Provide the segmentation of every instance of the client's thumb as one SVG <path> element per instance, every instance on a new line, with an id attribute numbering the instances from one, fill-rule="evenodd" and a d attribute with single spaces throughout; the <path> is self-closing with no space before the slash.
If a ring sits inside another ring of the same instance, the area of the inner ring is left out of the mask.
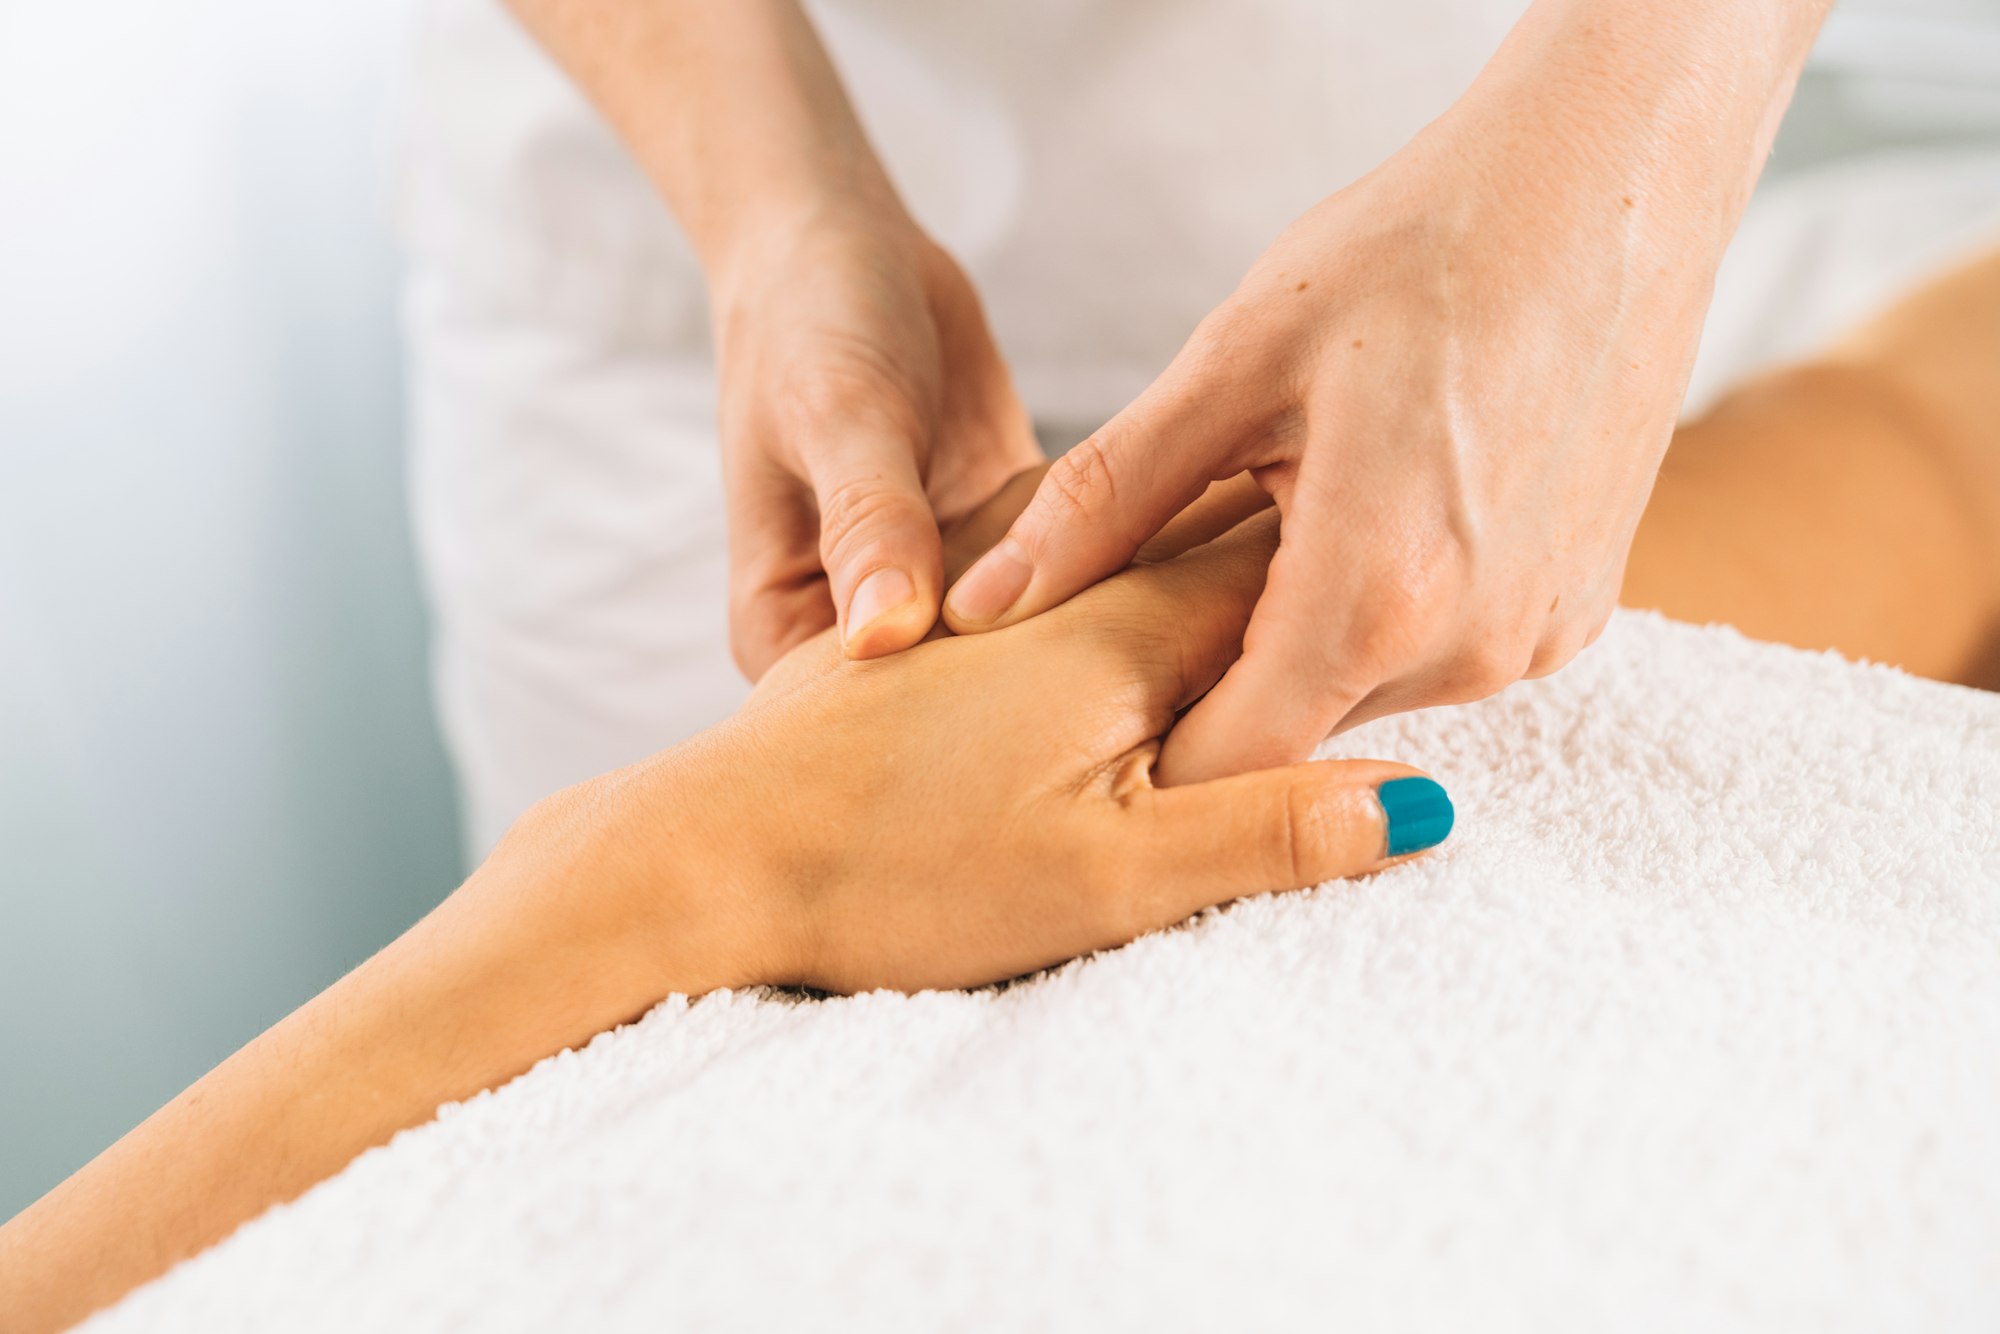
<path id="1" fill-rule="evenodd" d="M 1178 920 L 1204 908 L 1251 894 L 1298 888 L 1374 870 L 1394 859 L 1429 849 L 1444 841 L 1453 826 L 1454 808 L 1440 784 L 1403 766 L 1381 760 L 1307 762 L 1145 793 L 1132 803 L 1148 810 L 1140 856 L 1171 915 L 1161 922 Z"/>

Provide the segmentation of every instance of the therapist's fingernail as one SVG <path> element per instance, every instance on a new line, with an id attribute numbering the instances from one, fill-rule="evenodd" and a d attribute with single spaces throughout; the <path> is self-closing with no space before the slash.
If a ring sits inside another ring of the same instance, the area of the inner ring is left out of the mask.
<path id="1" fill-rule="evenodd" d="M 1020 546 L 1011 537 L 1004 539 L 976 562 L 950 591 L 947 606 L 954 617 L 975 624 L 996 620 L 1017 602 L 1026 589 L 1032 574 L 1032 568 Z"/>
<path id="2" fill-rule="evenodd" d="M 869 625 L 887 612 L 909 601 L 914 595 L 915 589 L 911 577 L 901 569 L 890 567 L 875 571 L 862 580 L 850 599 L 845 625 L 845 639 L 851 642 Z"/>
<path id="3" fill-rule="evenodd" d="M 1384 812 L 1387 831 L 1387 856 L 1395 857 L 1435 847 L 1446 839 L 1454 825 L 1454 809 L 1448 795 L 1441 785 L 1428 777 L 1404 777 L 1383 782 L 1377 789 L 1378 799 Z"/>

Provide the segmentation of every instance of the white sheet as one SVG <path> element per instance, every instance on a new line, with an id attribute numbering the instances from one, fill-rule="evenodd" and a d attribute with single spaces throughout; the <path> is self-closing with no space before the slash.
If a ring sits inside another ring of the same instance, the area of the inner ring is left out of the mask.
<path id="1" fill-rule="evenodd" d="M 92 1328 L 112 1331 L 888 1328 L 1990 1330 L 2000 1324 L 2000 698 L 1621 612 L 1601 643 L 1566 672 L 1479 706 L 1384 721 L 1342 740 L 1340 751 L 1400 757 L 1434 769 L 1459 801 L 1460 828 L 1441 856 L 1367 880 L 1255 902 L 1001 992 L 809 1001 L 749 994 L 680 1001 L 414 1131 L 131 1299 Z"/>

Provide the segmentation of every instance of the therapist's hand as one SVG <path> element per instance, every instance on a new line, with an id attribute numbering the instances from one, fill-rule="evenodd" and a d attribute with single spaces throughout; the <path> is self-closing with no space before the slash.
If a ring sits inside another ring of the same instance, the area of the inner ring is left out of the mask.
<path id="1" fill-rule="evenodd" d="M 645 3 L 577 4 L 562 0 L 509 0 L 510 7 L 599 107 L 670 205 L 707 274 L 717 336 L 731 553 L 731 640 L 739 666 L 754 680 L 793 645 L 838 622 L 849 656 L 868 658 L 914 645 L 934 624 L 940 601 L 939 532 L 1041 456 L 971 286 L 955 262 L 914 223 L 868 140 L 811 22 L 797 0 L 649 0 Z"/>
<path id="2" fill-rule="evenodd" d="M 939 531 L 993 495 L 1008 478 L 1042 458 L 973 289 L 958 265 L 893 204 L 876 207 L 845 201 L 826 205 L 770 234 L 739 243 L 712 284 L 718 334 L 721 420 L 729 514 L 731 641 L 738 663 L 753 680 L 797 643 L 837 622 L 847 654 L 862 659 L 909 647 L 931 630 L 943 592 Z"/>
<path id="3" fill-rule="evenodd" d="M 1757 60 L 1770 64 L 1782 6 L 1732 34 L 1711 4 L 1665 7 L 1541 3 L 1463 102 L 1374 173 L 1319 204 L 1283 233 L 1144 395 L 1056 464 L 1007 538 L 950 591 L 945 620 L 961 634 L 1010 625 L 1043 612 L 1113 571 L 1209 481 L 1248 469 L 1281 510 L 1283 538 L 1238 661 L 1168 738 L 1159 771 L 1165 783 L 1206 779 L 1299 759 L 1332 730 L 1386 712 L 1477 699 L 1566 663 L 1605 623 L 1684 389 L 1713 274 L 1791 80 L 1781 69 L 1746 96 Z M 1802 17 L 1786 39 L 1801 60 L 1812 30 Z"/>

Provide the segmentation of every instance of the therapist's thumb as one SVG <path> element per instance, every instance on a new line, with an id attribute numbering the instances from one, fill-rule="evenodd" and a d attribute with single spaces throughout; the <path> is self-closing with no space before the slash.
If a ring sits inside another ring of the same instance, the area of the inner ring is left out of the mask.
<path id="1" fill-rule="evenodd" d="M 1234 446 L 1245 425 L 1229 406 L 1232 395 L 1206 392 L 1196 378 L 1171 369 L 1131 406 L 1055 462 L 1006 536 L 969 569 L 950 590 L 944 609 L 945 621 L 960 634 L 996 629 L 1042 612 L 1128 564 L 1140 547 L 1214 481 L 1240 471 Z"/>
<path id="2" fill-rule="evenodd" d="M 878 427 L 844 431 L 821 440 L 809 456 L 809 474 L 819 512 L 819 547 L 845 650 L 850 658 L 867 658 L 898 651 L 919 642 L 935 623 L 942 587 L 942 551 L 938 526 L 918 471 L 916 445 L 896 430 Z"/>
<path id="3" fill-rule="evenodd" d="M 1176 921 L 1210 906 L 1253 894 L 1300 888 L 1377 869 L 1389 861 L 1435 847 L 1451 832 L 1455 811 L 1441 784 L 1407 767 L 1386 761 L 1307 762 L 1179 787 L 1147 790 L 1129 803 L 1145 810 L 1140 838 L 1145 879 L 1168 894 L 1166 921 Z"/>

